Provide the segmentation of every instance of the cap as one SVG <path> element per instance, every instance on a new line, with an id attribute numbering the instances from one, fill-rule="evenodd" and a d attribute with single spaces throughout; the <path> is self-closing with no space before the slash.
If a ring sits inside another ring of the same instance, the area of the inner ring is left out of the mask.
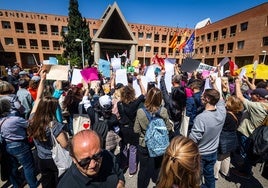
<path id="1" fill-rule="evenodd" d="M 75 86 L 80 89 L 83 88 L 83 84 L 81 83 L 79 83 Z"/>
<path id="2" fill-rule="evenodd" d="M 263 88 L 258 88 L 254 90 L 253 90 L 251 94 L 254 95 L 252 94 L 258 95 L 263 98 L 268 99 L 268 90 Z"/>
<path id="3" fill-rule="evenodd" d="M 102 108 L 106 108 L 111 106 L 112 105 L 112 101 L 110 96 L 108 95 L 104 95 L 100 97 L 99 100 L 100 105 Z"/>
<path id="4" fill-rule="evenodd" d="M 115 87 L 115 89 L 119 89 L 125 86 L 121 83 L 117 83 Z"/>
<path id="5" fill-rule="evenodd" d="M 36 82 L 40 81 L 40 76 L 34 76 L 30 79 Z"/>

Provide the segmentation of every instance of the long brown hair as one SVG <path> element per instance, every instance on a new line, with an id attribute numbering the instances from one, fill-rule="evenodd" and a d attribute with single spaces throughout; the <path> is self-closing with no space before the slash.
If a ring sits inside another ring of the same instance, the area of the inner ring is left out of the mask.
<path id="1" fill-rule="evenodd" d="M 196 188 L 200 187 L 200 156 L 197 144 L 190 139 L 183 136 L 175 136 L 172 140 L 165 153 L 163 159 L 159 176 L 159 179 L 157 184 L 157 188 L 170 188 L 174 185 L 176 185 L 180 188 Z"/>
<path id="2" fill-rule="evenodd" d="M 162 94 L 161 90 L 155 87 L 152 88 L 148 91 L 144 105 L 146 109 L 150 112 L 154 113 L 157 112 L 161 105 L 162 101 Z"/>
<path id="3" fill-rule="evenodd" d="M 49 96 L 44 96 L 40 101 L 38 105 L 35 113 L 33 117 L 30 121 L 30 125 L 28 128 L 28 132 L 29 136 L 41 141 L 45 141 L 46 139 L 46 129 L 48 125 L 49 127 L 50 122 L 55 119 L 56 110 L 58 106 L 58 102 L 57 99 Z"/>
<path id="4" fill-rule="evenodd" d="M 135 96 L 135 91 L 133 87 L 129 86 L 124 86 L 121 92 L 121 101 L 126 104 L 130 104 L 129 103 L 134 101 L 136 99 Z"/>

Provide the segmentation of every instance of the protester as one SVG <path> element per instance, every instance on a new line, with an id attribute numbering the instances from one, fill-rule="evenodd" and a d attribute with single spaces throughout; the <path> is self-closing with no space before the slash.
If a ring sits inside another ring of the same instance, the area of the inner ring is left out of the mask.
<path id="1" fill-rule="evenodd" d="M 157 179 L 161 164 L 163 156 L 155 157 L 150 157 L 149 154 L 148 149 L 145 142 L 145 136 L 149 121 L 143 109 L 141 107 L 137 112 L 137 114 L 134 126 L 134 132 L 139 134 L 139 144 L 138 149 L 140 164 L 140 166 L 138 174 L 138 188 L 146 188 L 149 184 L 151 178 L 155 184 Z M 155 87 L 148 91 L 144 105 L 147 111 L 152 114 L 156 114 L 160 109 L 159 116 L 163 119 L 169 132 L 173 128 L 169 120 L 169 116 L 166 108 L 161 106 L 162 100 L 162 94 L 161 90 Z"/>
<path id="2" fill-rule="evenodd" d="M 249 137 L 255 129 L 261 125 L 264 119 L 267 115 L 268 109 L 268 90 L 267 90 L 263 88 L 258 88 L 252 91 L 251 96 L 251 101 L 245 98 L 242 93 L 241 90 L 241 86 L 242 82 L 241 78 L 237 78 L 235 81 L 236 89 L 236 95 L 243 103 L 245 110 L 242 117 L 240 127 L 239 125 L 238 132 L 238 136 L 240 148 L 240 153 L 241 157 L 243 160 L 243 164 L 238 166 L 236 167 L 238 168 L 231 169 L 231 173 L 240 177 L 248 179 L 251 177 L 252 173 L 252 166 L 251 161 L 247 153 L 250 148 L 249 147 Z"/>
<path id="3" fill-rule="evenodd" d="M 58 188 L 73 188 L 96 187 L 122 188 L 125 186 L 125 181 L 123 171 L 120 169 L 115 157 L 113 154 L 101 148 L 102 143 L 100 138 L 97 133 L 91 130 L 84 130 L 77 133 L 73 138 L 71 142 L 70 149 L 70 153 L 73 159 L 73 163 L 70 168 L 64 175 L 61 179 L 58 185 Z"/>
<path id="4" fill-rule="evenodd" d="M 29 85 L 29 81 L 28 81 L 25 79 L 20 79 L 19 82 L 19 89 L 16 94 L 19 100 L 24 107 L 25 109 L 24 114 L 24 118 L 27 119 L 29 118 L 30 113 L 33 106 L 33 102 L 34 102 L 32 97 L 30 93 L 27 89 Z"/>
<path id="5" fill-rule="evenodd" d="M 235 96 L 229 96 L 226 101 L 226 108 L 227 112 L 223 128 L 221 132 L 218 151 L 217 160 L 217 161 L 214 167 L 214 175 L 217 180 L 219 176 L 219 172 L 224 176 L 228 176 L 229 174 L 230 165 L 231 157 L 231 152 L 233 152 L 237 149 L 238 145 L 237 133 L 237 129 L 240 123 L 241 117 L 242 115 L 243 105 L 241 100 Z"/>
<path id="6" fill-rule="evenodd" d="M 45 83 L 46 79 L 46 74 L 43 69 L 40 73 L 41 80 L 38 88 L 37 97 L 30 115 L 30 125 L 28 129 L 29 136 L 33 138 L 37 151 L 38 159 L 38 163 L 39 169 L 41 173 L 41 180 L 42 188 L 56 188 L 58 181 L 58 170 L 52 158 L 52 154 L 51 150 L 53 145 L 51 137 L 51 128 L 56 139 L 63 148 L 67 148 L 68 144 L 68 141 L 66 133 L 63 130 L 64 125 L 56 121 L 56 110 L 59 105 L 57 99 L 50 96 L 46 96 L 42 97 Z"/>
<path id="7" fill-rule="evenodd" d="M 133 87 L 128 85 L 129 86 L 125 86 L 122 88 L 121 97 L 121 101 L 116 105 L 118 105 L 118 109 L 120 116 L 120 133 L 122 140 L 120 148 L 120 164 L 121 168 L 125 170 L 129 167 L 129 174 L 131 178 L 137 171 L 137 153 L 138 137 L 139 137 L 137 133 L 134 133 L 133 129 L 137 111 L 138 109 L 144 101 L 146 93 L 146 92 L 139 76 L 137 78 L 141 91 L 141 95 L 137 98 L 135 96 L 135 91 Z"/>
<path id="8" fill-rule="evenodd" d="M 10 84 L 12 84 L 15 90 L 14 93 L 15 91 L 16 93 L 19 88 L 19 84 L 18 86 L 20 75 L 19 77 L 20 68 L 21 67 L 19 67 L 15 65 L 15 66 L 12 67 L 11 71 L 11 75 L 8 75 L 7 80 Z"/>
<path id="9" fill-rule="evenodd" d="M 173 75 L 172 80 L 172 85 L 173 87 L 171 93 L 169 94 L 166 87 L 165 82 L 165 70 L 161 70 L 160 88 L 163 94 L 164 104 L 165 102 L 165 108 L 167 109 L 170 119 L 173 121 L 174 125 L 174 129 L 175 135 L 178 135 L 182 116 L 183 109 L 185 108 L 186 104 L 186 96 L 183 90 L 181 90 L 180 85 L 181 79 L 181 75 Z"/>
<path id="10" fill-rule="evenodd" d="M 38 186 L 38 182 L 35 173 L 34 159 L 32 153 L 30 145 L 28 141 L 27 134 L 26 130 L 28 126 L 28 122 L 24 118 L 16 116 L 11 113 L 11 105 L 8 99 L 4 97 L 0 97 L 0 118 L 2 143 L 5 143 L 6 150 L 9 155 L 9 161 L 5 161 L 9 163 L 10 171 L 9 180 L 15 188 L 22 186 L 24 179 L 21 178 L 18 167 L 22 165 L 25 178 L 30 188 L 35 188 Z"/>
<path id="11" fill-rule="evenodd" d="M 158 181 L 156 187 L 159 188 L 200 188 L 200 156 L 197 145 L 191 139 L 181 136 L 177 136 L 173 138 L 164 155 L 162 163 Z"/>
<path id="12" fill-rule="evenodd" d="M 201 166 L 202 174 L 204 177 L 204 186 L 211 188 L 215 188 L 214 168 L 217 158 L 217 151 L 219 143 L 219 138 L 225 119 L 226 115 L 226 111 L 224 101 L 218 90 L 216 85 L 215 78 L 211 77 L 210 81 L 214 89 L 206 89 L 202 95 L 201 100 L 205 107 L 205 110 L 195 117 L 194 123 L 189 136 L 194 142 L 198 144 L 199 151 L 201 155 Z"/>

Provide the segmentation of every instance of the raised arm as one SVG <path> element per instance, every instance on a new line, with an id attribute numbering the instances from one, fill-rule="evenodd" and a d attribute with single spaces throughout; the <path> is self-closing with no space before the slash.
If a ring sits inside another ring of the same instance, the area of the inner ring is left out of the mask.
<path id="1" fill-rule="evenodd" d="M 33 107 L 31 113 L 31 114 L 35 112 L 40 101 L 43 95 L 44 88 L 45 86 L 46 76 L 46 72 L 45 70 L 41 70 L 40 75 L 40 79 L 41 77 L 37 92 L 37 96 Z"/>
<path id="2" fill-rule="evenodd" d="M 143 85 L 141 80 L 141 76 L 139 74 L 137 77 L 137 82 L 140 88 L 141 92 L 141 94 L 145 96 L 147 93 Z"/>
<path id="3" fill-rule="evenodd" d="M 241 78 L 237 77 L 239 78 L 236 78 L 235 83 L 236 96 L 240 99 L 241 99 L 242 103 L 243 102 L 246 100 L 242 93 L 241 89 L 241 85 L 242 81 Z"/>

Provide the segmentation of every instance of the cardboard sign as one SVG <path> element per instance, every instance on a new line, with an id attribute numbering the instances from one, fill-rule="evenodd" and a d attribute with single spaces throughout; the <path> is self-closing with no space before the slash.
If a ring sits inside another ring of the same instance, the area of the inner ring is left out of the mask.
<path id="1" fill-rule="evenodd" d="M 49 80 L 62 80 L 67 81 L 68 79 L 68 71 L 69 67 L 64 65 L 55 65 L 51 66 L 49 71 L 46 76 L 46 79 Z"/>
<path id="2" fill-rule="evenodd" d="M 110 77 L 110 62 L 102 59 L 99 59 L 98 65 L 98 69 L 101 74 L 105 77 Z"/>
<path id="3" fill-rule="evenodd" d="M 193 59 L 191 58 L 188 58 L 184 59 L 184 60 L 181 66 L 181 70 L 185 72 L 192 72 L 196 70 L 199 66 L 201 62 Z"/>
<path id="4" fill-rule="evenodd" d="M 71 84 L 74 85 L 76 85 L 82 82 L 83 78 L 80 72 L 82 70 L 80 69 L 73 69 L 72 76 Z"/>

